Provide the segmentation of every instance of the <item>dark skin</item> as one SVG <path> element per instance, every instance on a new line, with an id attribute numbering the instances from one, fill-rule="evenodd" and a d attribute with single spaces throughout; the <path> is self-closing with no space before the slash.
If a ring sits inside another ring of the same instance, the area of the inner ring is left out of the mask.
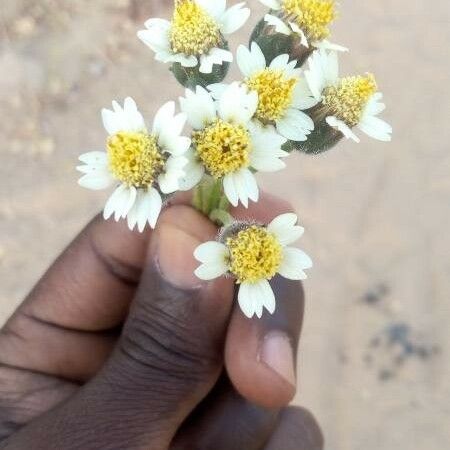
<path id="1" fill-rule="evenodd" d="M 276 278 L 273 283 L 278 305 L 275 315 L 265 314 L 262 320 L 245 318 L 234 300 L 234 282 L 223 278 L 208 283 L 199 281 L 192 273 L 197 264 L 192 255 L 197 245 L 214 237 L 217 231 L 212 223 L 177 198 L 162 214 L 156 230 L 141 234 L 129 231 L 124 223 L 105 222 L 99 217 L 93 220 L 55 262 L 0 332 L 0 450 L 95 450 L 319 450 L 324 447 L 321 433 L 312 415 L 303 408 L 287 407 L 297 388 L 260 360 L 261 341 L 271 332 L 288 337 L 296 354 L 303 314 L 303 291 L 299 283 Z M 264 222 L 291 209 L 285 202 L 266 196 L 248 211 L 234 210 L 234 216 L 253 217 Z"/>

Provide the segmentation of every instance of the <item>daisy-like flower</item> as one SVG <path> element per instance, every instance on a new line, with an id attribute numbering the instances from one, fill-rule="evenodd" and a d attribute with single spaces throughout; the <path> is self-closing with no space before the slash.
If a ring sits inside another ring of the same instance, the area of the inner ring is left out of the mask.
<path id="1" fill-rule="evenodd" d="M 332 43 L 327 40 L 330 34 L 329 25 L 336 19 L 336 6 L 334 0 L 260 0 L 260 2 L 269 7 L 274 13 L 265 15 L 264 19 L 266 23 L 274 28 L 276 32 L 289 36 L 294 35 L 299 36 L 301 44 L 307 48 L 311 47 L 332 49 L 338 51 L 348 51 L 347 48 Z"/>
<path id="2" fill-rule="evenodd" d="M 315 52 L 309 59 L 309 70 L 305 70 L 305 76 L 312 94 L 315 98 L 318 104 L 314 113 L 325 118 L 328 125 L 339 131 L 347 138 L 359 143 L 360 140 L 351 129 L 357 127 L 369 136 L 380 141 L 391 141 L 392 127 L 377 116 L 385 109 L 385 105 L 381 102 L 383 96 L 378 90 L 374 76 L 370 74 L 363 76 L 354 76 L 339 78 L 339 67 L 337 53 L 323 50 Z"/>
<path id="3" fill-rule="evenodd" d="M 244 7 L 245 3 L 239 3 L 226 10 L 226 0 L 175 0 L 175 8 L 172 22 L 162 19 L 149 19 L 145 24 L 146 30 L 138 31 L 138 37 L 156 53 L 156 60 L 166 63 L 179 63 L 184 67 L 197 67 L 200 62 L 199 72 L 207 74 L 211 73 L 214 64 L 220 65 L 224 62 L 232 62 L 233 56 L 231 52 L 225 49 L 226 45 L 224 36 L 232 34 L 244 25 L 250 15 L 250 10 Z"/>
<path id="4" fill-rule="evenodd" d="M 259 191 L 253 171 L 272 172 L 284 169 L 285 163 L 280 159 L 289 155 L 280 148 L 287 140 L 278 134 L 272 126 L 266 127 L 253 123 L 252 119 L 257 109 L 258 99 L 256 92 L 248 92 L 247 88 L 236 82 L 226 86 L 219 100 L 215 102 L 212 94 L 198 85 L 195 92 L 188 89 L 184 98 L 180 98 L 181 110 L 186 113 L 188 123 L 192 126 L 192 149 L 188 152 L 189 164 L 185 167 L 186 176 L 182 182 L 182 190 L 189 190 L 199 183 L 206 172 L 217 180 L 222 180 L 225 194 L 232 205 L 237 206 L 239 201 L 247 208 L 249 200 L 258 201 Z"/>
<path id="5" fill-rule="evenodd" d="M 257 43 L 253 42 L 250 49 L 242 45 L 237 49 L 237 62 L 241 71 L 245 78 L 244 83 L 250 91 L 255 91 L 258 95 L 258 105 L 255 115 L 255 119 L 266 125 L 270 124 L 274 125 L 279 133 L 286 138 L 293 141 L 305 141 L 314 128 L 314 123 L 310 117 L 302 111 L 310 108 L 317 103 L 311 94 L 305 79 L 301 77 L 301 70 L 296 68 L 297 60 L 289 61 L 289 54 L 283 54 L 278 56 L 267 66 L 265 57 Z"/>
<path id="6" fill-rule="evenodd" d="M 102 114 L 104 126 L 109 135 L 106 146 L 108 151 L 95 151 L 83 154 L 79 159 L 83 164 L 76 168 L 85 175 L 78 181 L 81 186 L 93 190 L 101 190 L 118 185 L 106 204 L 103 215 L 106 220 L 114 215 L 116 221 L 127 218 L 129 227 L 132 231 L 137 226 L 142 233 L 147 223 L 154 229 L 162 207 L 162 198 L 160 193 L 169 194 L 179 190 L 179 181 L 184 175 L 184 167 L 188 161 L 184 155 L 190 147 L 190 138 L 180 136 L 186 121 L 185 114 L 175 114 L 175 102 L 169 102 L 160 108 L 154 119 L 152 131 L 148 131 L 142 115 L 138 110 L 135 101 L 131 98 L 126 98 L 123 107 L 114 100 L 113 110 L 103 109 Z"/>
<path id="7" fill-rule="evenodd" d="M 202 263 L 195 272 L 198 278 L 205 280 L 211 280 L 224 275 L 229 275 L 234 277 L 239 285 L 238 301 L 243 312 L 247 317 L 251 318 L 255 315 L 260 318 L 265 307 L 272 315 L 276 307 L 275 296 L 269 282 L 277 273 L 290 280 L 303 280 L 307 278 L 304 270 L 312 267 L 312 262 L 309 256 L 299 249 L 289 246 L 303 235 L 304 229 L 297 225 L 297 216 L 291 213 L 278 216 L 267 226 L 247 224 L 231 226 L 230 231 L 225 230 L 219 242 L 213 241 L 202 244 L 195 250 L 194 255 L 197 260 Z"/>

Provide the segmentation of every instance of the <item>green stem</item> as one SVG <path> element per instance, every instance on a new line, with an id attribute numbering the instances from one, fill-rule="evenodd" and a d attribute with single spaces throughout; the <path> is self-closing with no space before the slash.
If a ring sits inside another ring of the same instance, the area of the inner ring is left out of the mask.
<path id="1" fill-rule="evenodd" d="M 225 226 L 231 224 L 234 220 L 229 212 L 230 204 L 223 192 L 222 180 L 217 180 L 210 176 L 205 176 L 199 185 L 194 190 L 192 204 L 196 209 L 209 218 L 219 226 Z"/>

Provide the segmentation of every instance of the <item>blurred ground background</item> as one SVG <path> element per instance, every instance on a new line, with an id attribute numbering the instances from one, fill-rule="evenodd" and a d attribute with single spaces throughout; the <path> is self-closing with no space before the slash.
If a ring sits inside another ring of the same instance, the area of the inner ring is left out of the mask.
<path id="1" fill-rule="evenodd" d="M 394 125 L 394 143 L 387 145 L 364 139 L 360 145 L 347 143 L 319 158 L 294 156 L 286 173 L 262 178 L 265 187 L 289 198 L 296 206 L 307 231 L 302 244 L 317 264 L 306 287 L 308 297 L 306 321 L 301 349 L 301 389 L 297 401 L 315 411 L 325 431 L 328 450 L 421 450 L 450 448 L 450 325 L 450 154 L 448 150 L 450 109 L 449 72 L 450 9 L 447 0 L 387 0 L 369 1 L 347 0 L 341 2 L 341 18 L 334 28 L 334 40 L 353 49 L 343 61 L 343 72 L 375 72 L 388 104 L 387 119 Z M 74 168 L 79 152 L 103 147 L 105 136 L 99 117 L 99 110 L 113 99 L 133 95 L 149 116 L 165 101 L 179 94 L 165 66 L 153 63 L 152 53 L 135 38 L 135 32 L 148 16 L 167 16 L 170 2 L 143 0 L 1 0 L 0 11 L 0 323 L 9 314 L 58 253 L 102 205 L 107 194 L 93 194 L 78 187 Z M 249 0 L 257 14 L 262 11 L 256 0 Z M 242 32 L 232 43 L 245 39 Z"/>

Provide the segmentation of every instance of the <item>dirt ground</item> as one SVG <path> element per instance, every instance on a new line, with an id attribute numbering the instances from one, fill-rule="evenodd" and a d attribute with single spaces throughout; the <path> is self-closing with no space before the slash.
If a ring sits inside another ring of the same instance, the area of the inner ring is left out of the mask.
<path id="1" fill-rule="evenodd" d="M 307 285 L 307 314 L 300 354 L 301 390 L 296 401 L 314 411 L 323 426 L 329 450 L 421 450 L 450 448 L 450 326 L 450 225 L 449 82 L 448 43 L 450 39 L 450 12 L 447 0 L 387 0 L 369 1 L 349 0 L 341 2 L 341 18 L 334 28 L 334 41 L 350 46 L 353 52 L 342 61 L 343 72 L 375 72 L 388 104 L 386 118 L 394 125 L 394 140 L 389 146 L 366 139 L 359 145 L 347 143 L 319 158 L 294 156 L 286 174 L 263 177 L 263 185 L 294 202 L 307 230 L 302 245 L 316 262 Z M 6 318 L 58 253 L 101 206 L 106 194 L 93 194 L 78 187 L 74 168 L 79 152 L 102 147 L 105 138 L 98 111 L 114 99 L 132 95 L 140 101 L 148 115 L 179 92 L 164 66 L 154 63 L 151 52 L 135 38 L 135 32 L 147 17 L 168 15 L 163 2 L 144 0 L 1 0 L 0 11 L 0 322 Z M 257 16 L 262 11 L 256 0 L 250 0 Z M 244 40 L 244 33 L 232 41 Z"/>

